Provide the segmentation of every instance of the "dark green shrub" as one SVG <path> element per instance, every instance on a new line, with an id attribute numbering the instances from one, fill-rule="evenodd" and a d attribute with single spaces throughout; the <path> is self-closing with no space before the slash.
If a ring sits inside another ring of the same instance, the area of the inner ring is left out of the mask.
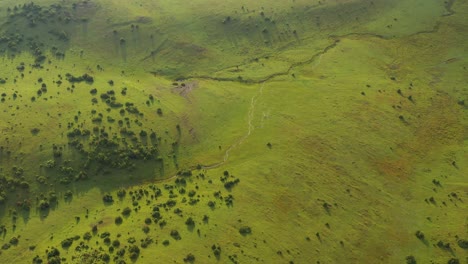
<path id="1" fill-rule="evenodd" d="M 120 246 L 120 241 L 119 240 L 115 240 L 112 242 L 112 246 L 117 248 L 118 247 Z"/>
<path id="2" fill-rule="evenodd" d="M 457 243 L 459 247 L 464 249 L 468 249 L 468 240 L 464 239 L 461 239 L 457 241 Z"/>
<path id="3" fill-rule="evenodd" d="M 407 256 L 406 259 L 406 263 L 409 264 L 415 264 L 417 263 L 415 258 L 413 257 L 415 256 Z"/>
<path id="4" fill-rule="evenodd" d="M 121 198 L 125 197 L 126 193 L 125 189 L 120 189 L 117 191 L 117 195 L 120 199 Z"/>
<path id="5" fill-rule="evenodd" d="M 53 247 L 47 254 L 47 258 L 49 259 L 53 257 L 59 257 L 60 255 L 60 251 L 56 248 Z"/>
<path id="6" fill-rule="evenodd" d="M 110 237 L 110 233 L 108 232 L 103 232 L 100 236 L 101 238 L 105 238 Z"/>
<path id="7" fill-rule="evenodd" d="M 89 240 L 93 237 L 92 236 L 90 232 L 86 232 L 83 236 L 83 239 L 85 240 Z"/>
<path id="8" fill-rule="evenodd" d="M 215 245 L 213 244 L 211 248 L 213 252 L 214 256 L 215 255 L 218 259 L 221 253 L 221 249 L 219 245 Z"/>
<path id="9" fill-rule="evenodd" d="M 19 241 L 17 237 L 12 237 L 9 242 L 11 245 L 15 245 L 16 246 L 17 245 Z"/>
<path id="10" fill-rule="evenodd" d="M 72 238 L 68 238 L 64 240 L 61 243 L 62 248 L 66 248 L 65 249 L 70 247 L 72 245 L 73 241 L 73 239 Z"/>
<path id="11" fill-rule="evenodd" d="M 191 227 L 195 226 L 195 223 L 193 219 L 191 218 L 193 217 L 189 217 L 185 222 L 186 225 Z"/>
<path id="12" fill-rule="evenodd" d="M 251 228 L 247 226 L 244 226 L 239 229 L 239 233 L 242 235 L 247 235 L 252 233 L 252 232 Z"/>
<path id="13" fill-rule="evenodd" d="M 130 258 L 133 260 L 137 259 L 140 253 L 140 250 L 138 246 L 136 245 L 130 245 L 128 249 L 129 254 L 130 252 Z"/>
<path id="14" fill-rule="evenodd" d="M 42 199 L 41 201 L 40 199 L 39 206 L 40 210 L 45 210 L 49 208 L 50 206 L 49 202 L 46 200 Z"/>
<path id="15" fill-rule="evenodd" d="M 125 250 L 124 248 L 121 249 L 116 252 L 116 253 L 118 256 L 123 257 L 124 256 L 126 251 Z"/>
<path id="16" fill-rule="evenodd" d="M 122 215 L 127 216 L 129 216 L 132 210 L 128 207 L 124 208 L 122 211 Z"/>
<path id="17" fill-rule="evenodd" d="M 183 258 L 184 262 L 189 263 L 193 263 L 195 261 L 195 257 L 194 255 L 190 253 L 191 254 L 188 254 L 184 259 Z"/>
<path id="18" fill-rule="evenodd" d="M 108 194 L 105 194 L 103 197 L 104 204 L 105 203 L 113 203 L 113 199 L 112 195 Z"/>
<path id="19" fill-rule="evenodd" d="M 425 236 L 424 235 L 421 231 L 417 230 L 415 234 L 418 239 L 423 240 L 424 240 Z"/>
<path id="20" fill-rule="evenodd" d="M 178 231 L 176 230 L 172 230 L 170 233 L 171 237 L 176 240 L 181 240 L 181 237 Z"/>
<path id="21" fill-rule="evenodd" d="M 109 254 L 105 253 L 103 253 L 102 255 L 101 253 L 100 259 L 105 262 L 109 262 L 110 261 L 110 257 Z"/>

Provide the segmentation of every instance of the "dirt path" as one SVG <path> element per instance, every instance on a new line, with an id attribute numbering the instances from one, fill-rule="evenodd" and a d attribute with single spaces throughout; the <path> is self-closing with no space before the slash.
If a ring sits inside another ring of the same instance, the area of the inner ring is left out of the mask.
<path id="1" fill-rule="evenodd" d="M 259 98 L 263 95 L 263 91 L 264 87 L 266 81 L 263 81 L 257 93 L 253 95 L 250 101 L 250 105 L 247 117 L 247 130 L 245 134 L 235 142 L 227 148 L 224 154 L 222 161 L 208 165 L 202 165 L 201 168 L 207 170 L 217 168 L 225 164 L 229 159 L 231 151 L 240 145 L 250 136 L 252 132 L 255 128 L 253 122 L 255 111 L 256 104 Z M 317 62 L 311 66 L 313 68 L 317 67 L 321 62 L 322 57 L 325 53 L 320 53 L 315 56 L 313 61 Z M 161 182 L 169 180 L 174 178 L 178 175 L 173 175 L 171 177 L 155 181 L 156 182 Z M 197 166 L 191 166 L 190 169 L 192 170 L 197 168 Z"/>
<path id="2" fill-rule="evenodd" d="M 258 91 L 251 99 L 250 105 L 247 117 L 247 131 L 245 135 L 240 138 L 226 149 L 222 161 L 209 165 L 202 165 L 201 168 L 205 170 L 208 170 L 220 167 L 228 161 L 230 151 L 242 144 L 251 134 L 254 129 L 254 126 L 252 122 L 254 118 L 255 108 L 258 99 L 263 93 L 264 85 L 264 81 Z M 177 174 L 168 178 L 151 181 L 154 183 L 164 182 L 172 179 L 178 176 Z M 197 168 L 197 166 L 191 166 L 190 169 L 192 170 Z"/>
<path id="3" fill-rule="evenodd" d="M 247 120 L 247 131 L 245 135 L 243 136 L 228 148 L 226 150 L 223 159 L 223 161 L 210 165 L 206 166 L 202 166 L 203 169 L 211 169 L 219 167 L 228 161 L 230 151 L 232 150 L 243 143 L 250 135 L 254 129 L 254 125 L 252 123 L 254 116 L 256 103 L 258 99 L 263 93 L 264 85 L 265 83 L 263 82 L 259 89 L 259 90 L 251 99 L 251 101 L 248 113 Z"/>

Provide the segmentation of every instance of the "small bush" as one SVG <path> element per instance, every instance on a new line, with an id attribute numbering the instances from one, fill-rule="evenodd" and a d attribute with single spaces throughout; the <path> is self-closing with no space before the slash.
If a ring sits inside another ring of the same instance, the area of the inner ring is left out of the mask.
<path id="1" fill-rule="evenodd" d="M 191 227 L 195 226 L 195 224 L 194 220 L 190 217 L 185 221 L 185 223 L 187 226 L 191 226 Z"/>
<path id="2" fill-rule="evenodd" d="M 112 195 L 108 194 L 105 194 L 103 197 L 104 204 L 105 203 L 113 203 L 113 199 Z"/>
<path id="3" fill-rule="evenodd" d="M 239 229 L 239 233 L 242 235 L 247 235 L 252 233 L 252 232 L 251 228 L 247 226 L 244 226 Z"/>
<path id="4" fill-rule="evenodd" d="M 123 220 L 121 216 L 119 216 L 115 218 L 115 224 L 119 225 L 122 224 Z"/>
<path id="5" fill-rule="evenodd" d="M 85 240 L 89 240 L 93 237 L 92 236 L 90 232 L 86 232 L 83 236 L 83 239 Z"/>
<path id="6" fill-rule="evenodd" d="M 415 256 L 407 256 L 406 259 L 406 263 L 409 264 L 415 264 L 417 263 L 415 258 L 413 257 Z"/>
<path id="7" fill-rule="evenodd" d="M 128 207 L 124 208 L 122 211 L 122 215 L 127 216 L 129 216 L 132 210 Z"/>
<path id="8" fill-rule="evenodd" d="M 17 237 L 12 237 L 9 242 L 11 245 L 15 245 L 16 246 L 17 245 L 19 241 Z"/>
<path id="9" fill-rule="evenodd" d="M 112 246 L 117 248 L 118 247 L 120 246 L 120 241 L 119 240 L 115 240 L 112 242 Z"/>
<path id="10" fill-rule="evenodd" d="M 61 246 L 64 248 L 68 248 L 72 245 L 73 241 L 73 239 L 72 238 L 68 238 L 66 239 L 61 242 Z"/>
<path id="11" fill-rule="evenodd" d="M 457 241 L 457 243 L 459 247 L 464 249 L 468 249 L 468 240 L 462 239 L 461 239 Z"/>
<path id="12" fill-rule="evenodd" d="M 194 255 L 190 253 L 191 254 L 188 254 L 184 259 L 183 258 L 184 262 L 189 263 L 193 263 L 195 261 L 195 257 Z"/>
<path id="13" fill-rule="evenodd" d="M 170 233 L 171 237 L 176 240 L 181 240 L 181 237 L 178 231 L 176 230 L 172 230 Z"/>

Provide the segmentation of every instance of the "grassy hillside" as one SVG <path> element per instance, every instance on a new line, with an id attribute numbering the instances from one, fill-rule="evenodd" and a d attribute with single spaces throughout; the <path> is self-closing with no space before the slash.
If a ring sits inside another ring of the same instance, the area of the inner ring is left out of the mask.
<path id="1" fill-rule="evenodd" d="M 0 52 L 2 63 L 0 74 L 0 227 L 0 263 L 410 263 L 468 263 L 467 193 L 468 135 L 467 101 L 468 92 L 467 23 L 468 5 L 463 1 L 386 1 L 382 0 L 294 1 L 150 1 L 7 1 L 0 2 Z"/>

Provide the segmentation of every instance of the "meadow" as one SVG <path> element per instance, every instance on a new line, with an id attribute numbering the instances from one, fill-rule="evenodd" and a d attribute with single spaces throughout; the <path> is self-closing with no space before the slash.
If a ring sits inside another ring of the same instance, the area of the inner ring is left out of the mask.
<path id="1" fill-rule="evenodd" d="M 464 1 L 309 0 L 267 1 L 162 0 L 158 1 L 65 0 L 17 1 L 5 0 L 0 3 L 0 237 L 0 263 L 409 263 L 468 263 L 468 101 L 468 3 Z"/>

